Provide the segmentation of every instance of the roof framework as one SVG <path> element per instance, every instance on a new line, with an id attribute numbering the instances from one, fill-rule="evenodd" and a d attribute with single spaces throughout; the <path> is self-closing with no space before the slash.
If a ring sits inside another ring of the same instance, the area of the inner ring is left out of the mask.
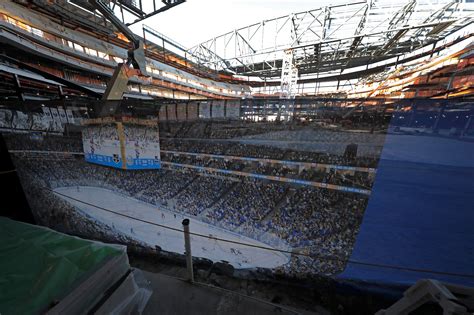
<path id="1" fill-rule="evenodd" d="M 117 32 L 116 28 L 101 13 L 97 11 L 95 6 L 88 0 L 12 0 L 21 4 L 26 5 L 30 8 L 37 9 L 48 13 L 66 23 L 87 29 L 101 35 L 111 36 Z M 109 8 L 122 23 L 128 26 L 148 18 L 185 2 L 187 0 L 96 0 Z"/>
<path id="2" fill-rule="evenodd" d="M 124 24 L 131 25 L 141 21 L 185 2 L 187 0 L 98 0 L 108 6 Z M 87 0 L 69 0 L 69 1 L 92 11 L 95 10 L 94 6 Z"/>
<path id="3" fill-rule="evenodd" d="M 340 74 L 346 69 L 364 66 L 397 57 L 421 47 L 432 44 L 469 25 L 474 21 L 474 4 L 463 0 L 368 0 L 339 5 L 329 6 L 267 20 L 228 32 L 190 48 L 187 52 L 196 58 L 201 65 L 217 70 L 227 71 L 239 75 L 258 77 L 265 79 L 278 79 L 281 75 L 283 52 L 291 48 L 299 75 L 326 74 Z"/>

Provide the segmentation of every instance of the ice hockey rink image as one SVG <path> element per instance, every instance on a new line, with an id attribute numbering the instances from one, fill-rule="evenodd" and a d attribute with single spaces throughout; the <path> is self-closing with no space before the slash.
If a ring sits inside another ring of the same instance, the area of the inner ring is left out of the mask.
<path id="1" fill-rule="evenodd" d="M 260 267 L 265 268 L 274 268 L 289 263 L 290 255 L 281 252 L 268 250 L 215 240 L 211 237 L 266 247 L 270 246 L 260 242 L 205 223 L 194 218 L 163 209 L 157 207 L 104 188 L 81 186 L 73 186 L 71 187 L 61 187 L 54 190 L 59 197 L 70 203 L 83 213 L 123 234 L 153 247 L 158 246 L 164 250 L 184 254 L 184 237 L 183 232 L 173 230 L 142 222 L 100 209 L 85 203 L 87 203 L 108 209 L 121 214 L 173 228 L 182 230 L 182 220 L 186 218 L 190 220 L 190 232 L 210 236 L 206 238 L 199 236 L 191 235 L 192 256 L 207 258 L 215 262 L 223 260 L 228 262 L 236 268 L 241 269 Z"/>

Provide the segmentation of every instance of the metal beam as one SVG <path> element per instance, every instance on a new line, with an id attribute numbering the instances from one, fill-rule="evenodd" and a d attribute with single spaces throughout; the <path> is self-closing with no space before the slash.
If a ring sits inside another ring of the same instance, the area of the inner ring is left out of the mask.
<path id="1" fill-rule="evenodd" d="M 176 6 L 185 2 L 187 0 L 175 0 L 177 1 L 170 4 L 168 4 L 161 8 L 157 10 L 156 9 L 156 5 L 154 11 L 141 17 L 130 23 L 125 24 L 128 26 L 129 26 L 133 25 L 139 22 L 149 18 L 156 15 L 160 13 L 168 10 Z M 154 1 L 156 0 L 152 0 Z"/>
<path id="2" fill-rule="evenodd" d="M 188 50 L 193 53 L 205 47 L 209 50 L 200 56 L 202 64 L 224 71 L 231 70 L 237 74 L 273 78 L 279 77 L 283 60 L 279 58 L 284 50 L 293 49 L 296 65 L 314 73 L 324 73 L 325 69 L 338 68 L 341 72 L 348 67 L 357 66 L 359 57 L 377 60 L 383 60 L 409 52 L 418 47 L 430 44 L 448 35 L 474 19 L 474 8 L 467 9 L 466 4 L 462 7 L 452 0 L 426 0 L 418 2 L 414 0 L 403 0 L 389 4 L 381 0 L 368 0 L 359 2 L 325 7 L 291 14 L 249 25 L 213 38 Z M 427 13 L 431 11 L 436 12 L 427 19 Z M 214 56 L 222 56 L 219 60 Z M 442 8 L 438 9 L 441 2 Z"/>
<path id="3" fill-rule="evenodd" d="M 23 102 L 25 99 L 24 97 L 22 88 L 21 83 L 17 74 L 14 74 L 13 77 L 14 84 L 16 91 L 17 96 L 19 100 Z"/>
<path id="4" fill-rule="evenodd" d="M 389 23 L 388 30 L 393 30 L 405 26 L 413 12 L 416 4 L 416 0 L 410 0 L 407 4 L 394 14 Z M 380 55 L 386 52 L 391 48 L 405 35 L 408 30 L 400 30 L 395 33 L 389 33 L 386 40 L 379 49 L 376 50 L 372 55 L 376 56 Z"/>
<path id="5" fill-rule="evenodd" d="M 44 71 L 27 64 L 3 54 L 0 54 L 0 58 L 9 62 L 16 65 L 21 68 L 38 74 L 46 78 L 67 86 L 73 89 L 95 98 L 99 98 L 103 95 L 73 82 L 57 76 Z"/>

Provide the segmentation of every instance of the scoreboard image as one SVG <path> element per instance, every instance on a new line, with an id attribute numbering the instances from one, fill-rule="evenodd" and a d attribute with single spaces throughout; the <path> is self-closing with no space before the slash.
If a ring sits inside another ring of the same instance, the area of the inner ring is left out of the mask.
<path id="1" fill-rule="evenodd" d="M 125 117 L 118 118 L 109 117 L 105 118 L 90 119 L 83 122 L 84 128 L 82 132 L 84 155 L 87 162 L 103 165 L 116 168 L 135 170 L 144 169 L 159 169 L 161 166 L 160 155 L 159 136 L 158 121 L 150 119 L 140 119 Z"/>

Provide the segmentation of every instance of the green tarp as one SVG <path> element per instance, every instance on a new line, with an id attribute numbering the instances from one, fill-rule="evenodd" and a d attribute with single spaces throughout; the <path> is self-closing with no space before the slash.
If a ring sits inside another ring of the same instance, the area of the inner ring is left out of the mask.
<path id="1" fill-rule="evenodd" d="M 120 246 L 116 246 L 85 240 L 56 232 L 46 228 L 23 223 L 0 217 L 0 314 L 4 315 L 11 314 L 35 314 L 43 312 L 69 292 L 80 282 L 82 277 L 99 267 L 109 257 L 120 255 L 125 250 Z"/>

